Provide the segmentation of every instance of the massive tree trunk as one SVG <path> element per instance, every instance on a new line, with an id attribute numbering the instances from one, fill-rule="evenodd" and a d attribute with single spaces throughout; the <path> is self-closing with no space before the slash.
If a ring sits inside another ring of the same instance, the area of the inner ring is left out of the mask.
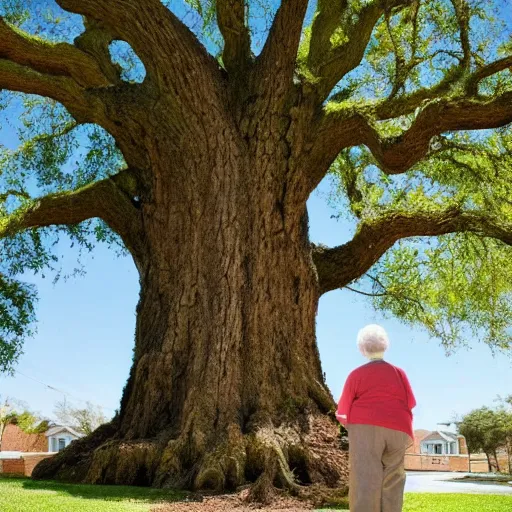
<path id="1" fill-rule="evenodd" d="M 140 202 L 145 235 L 144 252 L 137 261 L 140 272 L 141 294 L 137 310 L 136 339 L 133 365 L 122 399 L 121 410 L 108 435 L 80 442 L 56 459 L 38 467 L 36 477 L 54 476 L 91 482 L 185 486 L 196 488 L 232 489 L 248 481 L 292 487 L 299 483 L 321 483 L 336 487 L 344 483 L 347 456 L 339 449 L 336 423 L 326 415 L 335 405 L 324 384 L 315 336 L 315 321 L 319 296 L 318 278 L 312 259 L 305 206 L 293 207 L 286 185 L 289 167 L 285 144 L 280 144 L 279 135 L 269 132 L 252 151 L 228 123 L 216 124 L 207 120 L 175 149 L 162 133 L 152 136 L 151 166 Z M 82 469 L 70 475 L 66 461 L 79 451 Z"/>

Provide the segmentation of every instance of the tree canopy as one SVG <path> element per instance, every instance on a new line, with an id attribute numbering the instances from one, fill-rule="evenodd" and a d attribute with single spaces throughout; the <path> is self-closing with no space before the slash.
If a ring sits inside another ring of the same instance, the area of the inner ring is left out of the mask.
<path id="1" fill-rule="evenodd" d="M 329 171 L 333 187 L 332 200 L 341 221 L 354 225 L 354 238 L 338 248 L 315 247 L 313 254 L 322 293 L 345 286 L 370 296 L 377 308 L 408 323 L 419 324 L 451 350 L 473 334 L 495 349 L 506 350 L 511 348 L 512 234 L 511 184 L 512 162 L 512 21 L 506 0 L 179 0 L 171 3 L 157 0 L 59 0 L 55 1 L 0 0 L 0 125 L 3 135 L 0 153 L 0 369 L 10 371 L 34 325 L 36 290 L 22 279 L 26 272 L 59 274 L 58 239 L 63 235 L 86 251 L 98 240 L 129 251 L 137 262 L 142 227 L 137 210 L 140 192 L 138 169 L 148 166 L 136 135 L 145 136 L 131 119 L 132 112 L 151 109 L 164 84 L 175 92 L 171 106 L 187 116 L 180 76 L 207 69 L 208 80 L 193 92 L 200 98 L 204 88 L 220 83 L 234 104 L 251 109 L 251 94 L 264 95 L 278 122 L 304 128 L 300 147 L 290 144 L 290 167 L 308 175 L 295 186 L 297 201 L 305 200 Z M 283 105 L 293 96 L 296 106 L 289 112 Z"/>
<path id="2" fill-rule="evenodd" d="M 483 407 L 471 411 L 462 417 L 458 424 L 459 433 L 466 438 L 468 449 L 470 453 L 476 453 L 481 452 L 486 454 L 489 462 L 489 466 L 496 465 L 497 471 L 505 471 L 510 468 L 500 468 L 498 459 L 496 455 L 498 450 L 505 449 L 510 457 L 510 451 L 512 436 L 512 412 L 503 406 L 496 408 Z"/>

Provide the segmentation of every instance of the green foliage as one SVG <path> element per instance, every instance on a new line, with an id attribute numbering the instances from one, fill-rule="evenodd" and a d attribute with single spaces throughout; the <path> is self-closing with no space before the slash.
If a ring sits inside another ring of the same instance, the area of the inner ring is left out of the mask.
<path id="1" fill-rule="evenodd" d="M 49 424 L 48 420 L 40 420 L 32 413 L 28 411 L 23 411 L 23 412 L 16 414 L 15 420 L 13 422 L 24 432 L 28 434 L 37 434 L 46 432 L 49 428 Z"/>
<path id="2" fill-rule="evenodd" d="M 0 12 L 6 21 L 11 24 L 15 26 L 20 26 L 27 22 L 30 18 L 30 12 L 27 7 L 27 3 L 23 0 L 0 0 Z"/>
<path id="3" fill-rule="evenodd" d="M 36 0 L 0 0 L 0 14 L 6 21 L 14 26 L 31 34 L 35 37 L 39 36 L 46 41 L 64 41 L 71 42 L 83 31 L 83 25 L 81 17 L 77 15 L 71 14 L 63 10 L 54 2 L 40 2 Z"/>
<path id="4" fill-rule="evenodd" d="M 494 409 L 486 407 L 474 410 L 464 416 L 458 424 L 459 433 L 466 438 L 468 449 L 471 453 L 482 452 L 488 455 L 494 455 L 501 448 L 506 448 L 510 449 L 512 446 L 512 412 L 502 407 Z M 496 468 L 503 471 L 511 468 Z"/>
<path id="5" fill-rule="evenodd" d="M 512 323 L 512 250 L 503 243 L 474 234 L 460 233 L 434 239 L 424 238 L 401 240 L 359 281 L 359 288 L 373 294 L 372 304 L 384 314 L 394 316 L 409 325 L 423 326 L 432 337 L 441 340 L 448 354 L 460 346 L 465 346 L 470 338 L 482 340 L 494 350 L 509 351 L 512 347 L 510 327 Z M 370 152 L 363 147 L 342 152 L 331 171 L 336 186 L 331 200 L 345 217 L 351 219 L 369 219 L 391 212 L 435 211 L 452 205 L 472 211 L 481 211 L 495 216 L 504 222 L 512 222 L 512 131 L 498 130 L 476 136 L 472 134 L 446 134 L 434 141 L 429 157 L 404 175 L 390 177 L 380 171 Z M 391 129 L 400 131 L 403 120 L 398 120 Z"/>
<path id="6" fill-rule="evenodd" d="M 423 325 L 433 337 L 441 340 L 448 353 L 458 346 L 465 345 L 470 337 L 482 340 L 494 350 L 507 350 L 512 348 L 512 340 L 509 330 L 512 319 L 510 296 L 512 289 L 512 267 L 510 263 L 510 250 L 502 244 L 490 239 L 482 239 L 474 234 L 445 235 L 436 241 L 426 239 L 413 242 L 401 242 L 375 266 L 374 287 L 375 293 L 374 304 L 377 308 L 393 315 L 406 323 Z"/>
<path id="7" fill-rule="evenodd" d="M 35 291 L 32 286 L 28 285 L 16 280 L 4 277 L 0 277 L 0 372 L 11 372 L 14 366 L 22 352 L 23 341 L 25 337 L 30 336 L 31 332 L 31 326 L 34 319 L 34 313 Z"/>
<path id="8" fill-rule="evenodd" d="M 1 448 L 1 444 L 2 438 L 6 425 L 10 424 L 14 422 L 16 418 L 16 412 L 15 407 L 10 398 L 5 398 L 0 401 L 0 450 Z"/>
<path id="9" fill-rule="evenodd" d="M 451 0 L 431 0 L 418 2 L 419 8 L 415 11 L 415 1 L 410 8 L 401 10 L 381 19 L 374 30 L 363 61 L 360 66 L 346 76 L 338 86 L 342 90 L 348 85 L 358 84 L 351 99 L 383 98 L 398 92 L 407 93 L 434 85 L 444 79 L 449 78 L 462 58 L 460 29 Z M 471 28 L 472 68 L 498 58 L 506 51 L 509 29 L 496 0 L 469 0 L 469 24 Z M 506 81 L 510 84 L 510 77 L 504 73 Z M 357 8 L 357 3 L 352 2 L 354 12 Z M 394 86 L 398 76 L 399 88 Z"/>

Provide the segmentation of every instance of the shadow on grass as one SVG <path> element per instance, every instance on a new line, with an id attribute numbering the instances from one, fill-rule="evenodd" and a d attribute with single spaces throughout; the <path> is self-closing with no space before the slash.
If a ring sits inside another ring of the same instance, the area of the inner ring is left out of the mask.
<path id="1" fill-rule="evenodd" d="M 11 484 L 20 485 L 25 491 L 50 491 L 55 492 L 61 495 L 65 495 L 87 499 L 94 499 L 106 501 L 120 502 L 125 501 L 134 501 L 150 503 L 183 501 L 190 494 L 182 491 L 167 489 L 159 489 L 128 486 L 117 486 L 77 484 L 67 484 L 53 481 L 35 480 L 19 478 L 0 478 L 0 487 L 4 483 L 10 482 Z"/>

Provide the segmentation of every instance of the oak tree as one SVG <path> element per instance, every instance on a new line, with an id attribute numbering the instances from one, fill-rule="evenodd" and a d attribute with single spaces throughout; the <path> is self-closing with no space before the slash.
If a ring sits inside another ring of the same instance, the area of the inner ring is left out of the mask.
<path id="1" fill-rule="evenodd" d="M 329 415 L 334 403 L 323 379 L 315 336 L 315 316 L 321 295 L 346 286 L 372 296 L 379 307 L 408 322 L 421 323 L 449 347 L 470 327 L 483 334 L 491 347 L 507 349 L 510 309 L 506 300 L 512 285 L 509 246 L 512 242 L 510 190 L 512 98 L 512 51 L 506 2 L 466 0 L 183 0 L 58 0 L 43 11 L 29 0 L 2 0 L 0 24 L 0 85 L 4 118 L 17 130 L 18 148 L 2 148 L 1 241 L 2 361 L 7 369 L 21 349 L 21 340 L 32 324 L 34 290 L 18 279 L 23 271 L 43 272 L 56 265 L 56 238 L 64 234 L 87 248 L 95 239 L 121 245 L 132 256 L 141 278 L 133 364 L 116 419 L 37 468 L 35 476 L 107 483 L 166 485 L 222 489 L 257 481 L 256 490 L 274 484 L 294 489 L 302 482 L 340 486 L 346 479 L 346 456 L 337 447 L 337 429 Z M 356 223 L 354 237 L 339 247 L 316 246 L 308 240 L 307 198 L 330 172 L 342 202 L 340 218 Z"/>

